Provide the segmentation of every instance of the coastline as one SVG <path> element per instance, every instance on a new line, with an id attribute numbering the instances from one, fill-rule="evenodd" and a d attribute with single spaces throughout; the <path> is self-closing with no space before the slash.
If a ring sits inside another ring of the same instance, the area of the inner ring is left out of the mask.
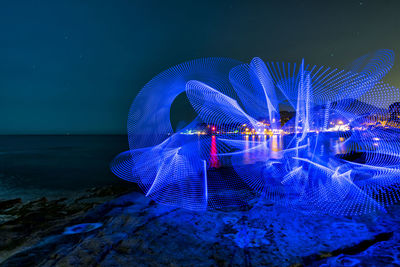
<path id="1" fill-rule="evenodd" d="M 17 203 L 13 209 L 26 212 L 20 217 L 0 226 L 0 233 L 9 227 L 26 228 L 33 219 L 37 225 L 26 241 L 20 244 L 7 254 L 0 266 L 32 265 L 49 266 L 59 265 L 66 266 L 119 266 L 135 264 L 141 266 L 161 265 L 180 266 L 258 266 L 262 265 L 275 266 L 319 266 L 323 264 L 330 266 L 354 266 L 360 263 L 378 266 L 398 263 L 400 259 L 400 205 L 394 205 L 388 209 L 388 213 L 349 217 L 334 217 L 323 215 L 314 216 L 262 202 L 253 203 L 249 210 L 243 210 L 195 212 L 158 204 L 135 190 L 114 189 L 108 187 L 95 190 L 77 198 L 73 201 L 57 200 L 50 201 L 42 199 L 26 203 Z M 66 229 L 83 223 L 98 224 L 98 228 L 73 234 L 64 234 Z"/>

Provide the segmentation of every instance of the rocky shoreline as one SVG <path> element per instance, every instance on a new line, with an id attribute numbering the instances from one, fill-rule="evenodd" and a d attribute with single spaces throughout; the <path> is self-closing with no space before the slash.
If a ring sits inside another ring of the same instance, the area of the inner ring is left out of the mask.
<path id="1" fill-rule="evenodd" d="M 18 252 L 37 243 L 43 238 L 63 231 L 66 225 L 80 221 L 88 211 L 105 202 L 135 189 L 134 187 L 116 186 L 105 186 L 107 187 L 92 188 L 73 199 L 69 199 L 64 197 L 58 199 L 50 200 L 45 197 L 30 201 L 24 202 L 20 198 L 0 201 L 0 263 L 5 259 Z"/>
<path id="2" fill-rule="evenodd" d="M 394 206 L 385 214 L 351 217 L 312 216 L 275 206 L 270 203 L 256 202 L 247 210 L 211 211 L 200 213 L 157 204 L 138 192 L 126 193 L 127 188 L 114 188 L 94 189 L 85 195 L 71 201 L 64 199 L 52 200 L 41 199 L 23 204 L 20 200 L 2 201 L 0 205 L 2 220 L 0 226 L 1 266 L 190 266 L 375 266 L 395 266 L 400 263 L 400 206 Z M 71 234 L 66 234 L 66 228 L 81 229 L 83 223 L 96 223 L 96 227 Z"/>

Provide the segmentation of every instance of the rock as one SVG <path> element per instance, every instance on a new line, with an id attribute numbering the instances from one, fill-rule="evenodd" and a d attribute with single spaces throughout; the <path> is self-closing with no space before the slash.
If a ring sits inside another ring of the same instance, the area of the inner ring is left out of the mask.
<path id="1" fill-rule="evenodd" d="M 337 267 L 346 266 L 350 267 L 355 266 L 359 266 L 361 262 L 359 259 L 341 254 L 337 257 L 329 259 L 328 262 L 328 266 Z"/>
<path id="2" fill-rule="evenodd" d="M 300 263 L 309 266 L 349 266 L 370 263 L 376 266 L 395 265 L 399 262 L 400 248 L 400 205 L 389 214 L 381 214 L 379 218 L 361 217 L 350 218 L 315 215 L 294 211 L 267 203 L 254 203 L 250 210 L 193 212 L 187 210 L 160 205 L 151 201 L 141 193 L 130 193 L 95 206 L 86 212 L 78 211 L 88 207 L 88 199 L 72 203 L 46 201 L 31 203 L 23 210 L 33 212 L 43 211 L 55 213 L 53 217 L 47 214 L 41 225 L 50 229 L 33 232 L 37 237 L 36 243 L 32 240 L 24 254 L 15 254 L 5 262 L 19 263 L 24 258 L 44 266 L 80 266 L 84 265 L 107 266 L 240 266 L 244 265 L 261 266 L 300 266 Z M 61 235 L 63 227 L 83 223 L 98 222 L 104 225 L 95 231 L 83 232 L 77 235 Z M 48 241 L 46 246 L 41 240 L 46 239 L 49 233 L 71 239 L 60 239 L 57 243 Z M 55 212 L 62 204 L 67 215 Z M 19 221 L 21 227 L 26 218 L 22 215 Z M 6 234 L 5 229 L 3 225 L 0 229 L 0 234 Z M 17 227 L 12 223 L 6 223 L 7 227 Z M 36 256 L 27 257 L 30 253 Z M 18 233 L 14 230 L 9 233 Z"/>
<path id="3" fill-rule="evenodd" d="M 11 208 L 17 204 L 21 204 L 22 202 L 21 198 L 15 198 L 17 199 L 5 200 L 0 201 L 0 211 L 5 210 Z"/>
<path id="4" fill-rule="evenodd" d="M 90 232 L 95 230 L 99 228 L 104 224 L 101 223 L 85 223 L 81 224 L 75 225 L 68 227 L 66 227 L 64 233 L 62 233 L 68 235 L 71 234 L 78 234 Z"/>
<path id="5" fill-rule="evenodd" d="M 86 222 L 96 221 L 104 218 L 102 217 L 114 207 L 101 204 L 114 198 L 122 192 L 127 190 L 127 188 L 121 189 L 114 187 L 110 189 L 99 188 L 93 191 L 85 197 L 79 196 L 74 200 L 63 198 L 49 201 L 48 199 L 42 198 L 25 203 L 23 203 L 18 199 L 1 202 L 5 209 L 0 212 L 0 261 L 16 252 L 16 257 L 22 257 L 26 259 L 26 255 L 19 254 L 20 248 L 27 247 L 35 248 L 40 240 L 49 236 L 57 234 L 61 234 L 66 226 Z M 85 216 L 85 214 L 88 210 L 92 211 Z M 96 208 L 102 206 L 104 208 Z M 92 215 L 92 219 L 88 218 Z"/>
<path id="6" fill-rule="evenodd" d="M 18 216 L 8 215 L 0 215 L 0 225 L 16 219 L 17 217 Z"/>

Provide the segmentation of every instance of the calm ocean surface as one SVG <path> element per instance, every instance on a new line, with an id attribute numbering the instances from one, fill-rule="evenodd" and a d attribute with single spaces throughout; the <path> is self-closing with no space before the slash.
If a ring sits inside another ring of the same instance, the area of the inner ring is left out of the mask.
<path id="1" fill-rule="evenodd" d="M 35 135 L 37 136 L 0 136 L 0 200 L 21 197 L 24 201 L 45 196 L 49 198 L 68 197 L 81 194 L 85 190 L 95 187 L 123 184 L 131 186 L 133 185 L 117 177 L 110 171 L 109 164 L 116 155 L 123 151 L 128 150 L 128 140 L 126 135 L 106 135 L 58 136 Z M 345 154 L 345 147 L 339 143 L 338 137 L 333 135 L 326 140 L 326 147 L 335 154 Z M 282 150 L 284 140 L 282 136 L 273 136 L 271 140 L 271 149 L 264 152 L 273 158 L 280 155 L 276 151 Z M 210 142 L 210 163 L 212 167 L 220 166 L 220 163 L 216 153 L 218 152 L 217 142 Z M 244 136 L 245 148 L 247 151 L 258 143 L 262 137 Z M 257 154 L 246 153 L 242 156 L 244 163 L 252 164 L 252 156 L 261 157 Z M 263 153 L 262 149 L 256 151 Z"/>
<path id="2" fill-rule="evenodd" d="M 109 164 L 115 155 L 128 149 L 128 143 L 127 136 L 120 135 L 100 136 L 38 136 L 0 136 L 0 199 L 6 199 L 20 197 L 24 200 L 28 200 L 44 196 L 51 198 L 58 197 L 76 195 L 90 188 L 109 185 L 127 183 L 113 175 L 109 169 Z"/>

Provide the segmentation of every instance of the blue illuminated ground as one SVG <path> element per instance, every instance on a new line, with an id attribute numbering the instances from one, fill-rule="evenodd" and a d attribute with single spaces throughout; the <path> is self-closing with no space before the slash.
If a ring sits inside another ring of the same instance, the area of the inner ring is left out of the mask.
<path id="1" fill-rule="evenodd" d="M 4 266 L 29 262 L 47 266 L 59 265 L 64 266 L 133 266 L 163 266 L 167 265 L 180 266 L 292 266 L 296 264 L 307 266 L 370 266 L 395 266 L 400 263 L 400 206 L 396 205 L 392 206 L 387 214 L 372 214 L 368 216 L 352 217 L 310 216 L 300 211 L 295 212 L 269 203 L 255 201 L 247 211 L 230 210 L 222 211 L 215 210 L 201 213 L 157 204 L 138 193 L 131 193 L 96 208 L 80 219 L 86 221 L 101 221 L 104 225 L 90 232 L 65 235 L 59 233 L 46 238 L 26 251 L 15 255 L 8 260 Z"/>

